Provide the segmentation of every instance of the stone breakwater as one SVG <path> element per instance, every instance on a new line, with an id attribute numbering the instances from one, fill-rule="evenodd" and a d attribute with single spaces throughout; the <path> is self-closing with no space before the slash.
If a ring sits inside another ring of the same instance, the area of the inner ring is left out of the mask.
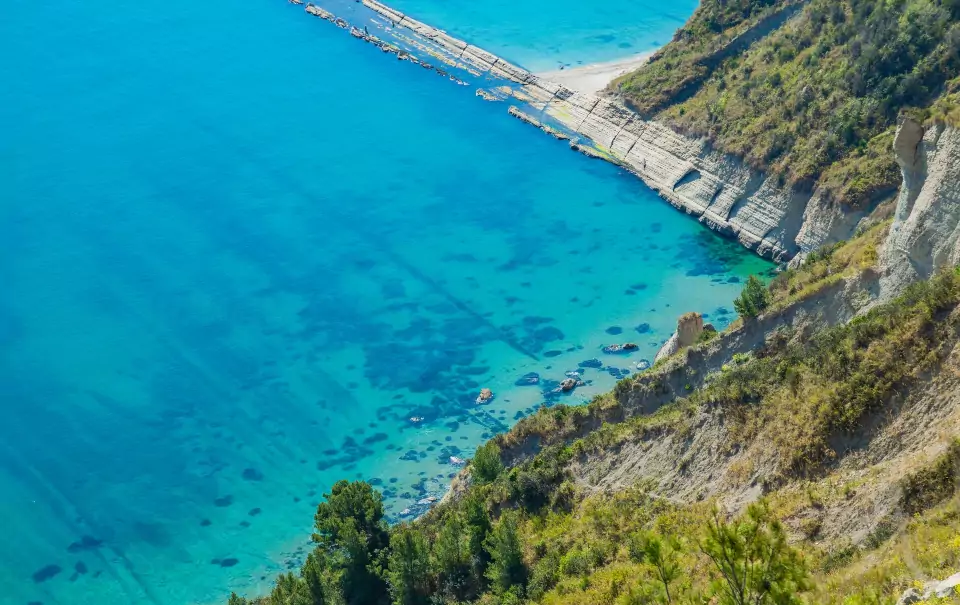
<path id="1" fill-rule="evenodd" d="M 367 19 L 397 43 L 387 43 L 362 28 L 348 25 L 344 19 L 309 3 L 306 10 L 391 53 L 466 85 L 457 73 L 482 78 L 487 89 L 476 93 L 486 100 L 512 99 L 521 106 L 509 108 L 512 115 L 559 139 L 569 140 L 570 148 L 590 157 L 608 160 L 637 176 L 664 199 L 722 234 L 738 239 L 741 244 L 760 255 L 781 262 L 852 234 L 866 213 L 847 210 L 819 192 L 803 193 L 780 186 L 777 180 L 749 168 L 739 158 L 713 149 L 707 141 L 686 137 L 655 121 L 645 120 L 616 100 L 578 92 L 544 79 L 493 54 L 373 0 L 361 0 L 368 14 L 356 16 Z M 414 52 L 423 53 L 446 66 L 451 73 L 415 56 Z"/>

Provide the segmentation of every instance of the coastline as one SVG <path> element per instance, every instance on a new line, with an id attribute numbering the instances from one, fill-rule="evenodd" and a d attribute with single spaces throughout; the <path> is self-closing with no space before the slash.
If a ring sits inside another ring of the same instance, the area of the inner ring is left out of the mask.
<path id="1" fill-rule="evenodd" d="M 646 64 L 656 51 L 650 51 L 611 61 L 536 73 L 538 77 L 578 92 L 590 94 L 599 94 L 612 82 L 618 78 Z"/>

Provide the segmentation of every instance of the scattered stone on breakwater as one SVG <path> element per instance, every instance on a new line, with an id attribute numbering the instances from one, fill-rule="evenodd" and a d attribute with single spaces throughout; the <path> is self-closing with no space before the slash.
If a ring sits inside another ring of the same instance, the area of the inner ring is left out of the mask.
<path id="1" fill-rule="evenodd" d="M 511 106 L 508 111 L 511 115 L 523 121 L 540 129 L 544 132 L 559 140 L 563 140 L 568 141 L 572 139 L 569 134 L 545 124 L 514 106 Z M 575 144 L 571 143 L 571 148 L 576 148 Z M 602 155 L 595 156 L 604 159 Z"/>
<path id="2" fill-rule="evenodd" d="M 332 22 L 335 20 L 335 16 L 331 13 L 311 3 L 307 3 L 305 8 L 305 12 L 318 17 Z"/>
<path id="3" fill-rule="evenodd" d="M 504 99 L 486 90 L 482 89 L 477 89 L 475 94 L 484 100 L 489 101 L 500 101 Z"/>
<path id="4" fill-rule="evenodd" d="M 592 159 L 599 159 L 608 161 L 615 164 L 620 164 L 614 158 L 602 153 L 589 145 L 582 144 L 578 142 L 570 141 L 570 148 Z"/>
<path id="5" fill-rule="evenodd" d="M 352 36 L 380 48 L 385 53 L 395 54 L 398 59 L 410 62 L 451 80 L 460 85 L 466 85 L 467 83 L 455 76 L 441 69 L 437 68 L 429 62 L 421 60 L 407 51 L 386 42 L 369 33 L 366 27 L 360 28 L 351 25 L 345 20 L 311 3 L 307 3 L 305 9 L 307 13 L 329 21 L 342 29 L 348 30 Z M 451 62 L 448 58 L 437 56 L 441 60 L 456 65 L 455 61 Z M 420 45 L 416 45 L 431 54 L 429 49 Z M 376 11 L 382 16 L 390 17 L 382 12 Z M 420 34 L 425 35 L 421 31 L 413 30 Z M 294 3 L 302 5 L 302 0 Z M 365 0 L 364 4 L 369 6 Z"/>
<path id="6" fill-rule="evenodd" d="M 541 130 L 559 140 L 570 140 L 570 136 L 564 132 L 551 127 L 545 124 L 541 124 Z"/>
<path id="7" fill-rule="evenodd" d="M 534 126 L 540 129 L 542 126 L 541 122 L 517 108 L 516 106 L 512 106 L 508 109 L 508 113 L 522 121 Z"/>

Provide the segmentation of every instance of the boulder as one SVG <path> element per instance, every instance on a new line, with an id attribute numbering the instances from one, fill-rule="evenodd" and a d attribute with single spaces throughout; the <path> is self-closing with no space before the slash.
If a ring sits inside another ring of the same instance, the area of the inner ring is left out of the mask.
<path id="1" fill-rule="evenodd" d="M 696 343 L 705 329 L 702 316 L 698 313 L 691 312 L 681 316 L 678 321 L 677 331 L 670 337 L 657 354 L 655 358 L 655 362 L 671 356 L 679 351 Z"/>
<path id="2" fill-rule="evenodd" d="M 905 591 L 897 602 L 897 605 L 911 605 L 917 603 L 929 601 L 933 599 L 940 599 L 950 597 L 955 597 L 959 594 L 958 589 L 960 586 L 960 573 L 957 573 L 941 581 L 935 581 L 926 583 L 922 593 L 916 588 L 911 588 Z"/>
<path id="3" fill-rule="evenodd" d="M 935 596 L 940 598 L 949 597 L 956 597 L 960 593 L 957 589 L 960 584 L 960 573 L 956 573 L 946 579 L 936 583 L 927 590 L 924 597 L 928 599 Z"/>
<path id="4" fill-rule="evenodd" d="M 910 588 L 902 594 L 900 598 L 897 602 L 897 605 L 911 605 L 919 602 L 922 600 L 922 596 L 919 591 L 915 588 Z"/>
<path id="5" fill-rule="evenodd" d="M 692 312 L 685 314 L 679 318 L 677 331 L 679 348 L 684 348 L 692 345 L 696 343 L 704 329 L 704 323 L 701 314 Z"/>
<path id="6" fill-rule="evenodd" d="M 639 349 L 639 345 L 635 343 L 629 342 L 627 343 L 610 345 L 603 347 L 603 352 L 609 354 L 625 353 L 635 351 Z"/>

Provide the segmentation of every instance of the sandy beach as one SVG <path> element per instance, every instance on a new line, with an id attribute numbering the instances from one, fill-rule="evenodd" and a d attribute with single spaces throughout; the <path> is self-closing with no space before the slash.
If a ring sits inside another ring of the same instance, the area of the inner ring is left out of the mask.
<path id="1" fill-rule="evenodd" d="M 565 86 L 573 90 L 588 93 L 596 93 L 604 89 L 611 81 L 624 74 L 636 69 L 648 61 L 653 51 L 625 58 L 607 62 L 537 73 L 537 75 L 545 79 Z"/>

